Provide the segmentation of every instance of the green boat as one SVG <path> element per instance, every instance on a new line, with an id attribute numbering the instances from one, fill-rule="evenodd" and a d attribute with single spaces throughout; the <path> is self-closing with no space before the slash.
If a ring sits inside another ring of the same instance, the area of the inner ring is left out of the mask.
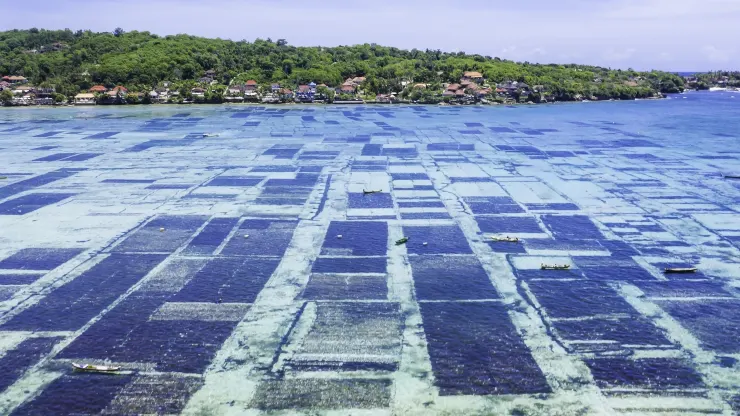
<path id="1" fill-rule="evenodd" d="M 402 245 L 406 243 L 409 239 L 408 237 L 404 237 L 398 240 L 397 240 L 395 244 L 398 246 L 398 245 Z"/>

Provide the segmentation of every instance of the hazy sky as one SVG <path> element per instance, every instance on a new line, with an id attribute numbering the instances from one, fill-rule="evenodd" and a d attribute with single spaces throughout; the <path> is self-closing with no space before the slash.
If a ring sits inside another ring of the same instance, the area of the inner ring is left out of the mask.
<path id="1" fill-rule="evenodd" d="M 290 44 L 300 46 L 331 46 L 373 42 L 402 48 L 437 49 L 495 56 L 519 61 L 568 63 L 573 62 L 625 68 L 684 71 L 740 68 L 740 0 L 470 0 L 464 1 L 422 0 L 327 1 L 293 0 L 26 0 L 0 22 L 0 28 L 62 28 L 110 31 L 119 26 L 126 30 L 147 30 L 161 35 L 181 33 L 238 40 L 260 38 L 287 39 Z"/>

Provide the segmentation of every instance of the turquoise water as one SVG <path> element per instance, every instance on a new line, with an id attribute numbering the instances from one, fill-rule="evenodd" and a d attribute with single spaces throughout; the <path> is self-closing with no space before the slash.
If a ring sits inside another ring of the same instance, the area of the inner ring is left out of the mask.
<path id="1" fill-rule="evenodd" d="M 665 100 L 508 107 L 362 106 L 169 106 L 3 109 L 0 118 L 0 414 L 360 414 L 732 414 L 740 409 L 740 266 L 740 180 L 722 175 L 740 175 L 740 92 L 677 94 Z M 72 362 L 121 366 L 116 375 L 73 372 Z M 694 273 L 664 274 L 664 268 L 697 267 Z M 540 270 L 542 264 L 568 264 L 569 270 Z M 519 238 L 516 242 L 494 241 L 505 236 Z"/>

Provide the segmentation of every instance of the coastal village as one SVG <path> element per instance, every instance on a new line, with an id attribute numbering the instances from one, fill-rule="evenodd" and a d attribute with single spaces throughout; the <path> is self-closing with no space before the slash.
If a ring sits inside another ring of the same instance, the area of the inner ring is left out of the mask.
<path id="1" fill-rule="evenodd" d="M 132 91 L 121 85 L 96 85 L 71 97 L 58 94 L 53 86 L 39 87 L 30 85 L 25 77 L 16 75 L 4 76 L 0 82 L 0 91 L 9 90 L 13 95 L 6 104 L 16 106 L 45 105 L 99 105 L 144 104 L 234 103 L 330 103 L 343 104 L 386 103 L 493 104 L 537 103 L 548 102 L 547 93 L 544 87 L 515 81 L 489 83 L 479 71 L 465 71 L 459 82 L 434 85 L 404 80 L 400 82 L 401 89 L 387 94 L 369 94 L 365 87 L 367 80 L 364 76 L 348 78 L 339 86 L 312 83 L 296 85 L 261 84 L 251 79 L 245 80 L 233 79 L 226 85 L 220 83 L 216 70 L 207 70 L 191 85 L 164 81 L 147 91 Z"/>
<path id="2" fill-rule="evenodd" d="M 498 83 L 488 82 L 479 71 L 465 71 L 458 82 L 437 84 L 417 83 L 412 80 L 401 80 L 399 89 L 386 94 L 371 94 L 367 87 L 367 78 L 363 76 L 347 78 L 341 85 L 333 86 L 311 82 L 307 84 L 289 85 L 275 83 L 261 84 L 252 79 L 242 80 L 237 77 L 224 84 L 215 70 L 206 70 L 196 81 L 176 83 L 165 81 L 144 91 L 133 91 L 122 85 L 94 85 L 87 90 L 70 97 L 58 93 L 53 86 L 32 86 L 25 77 L 18 75 L 0 76 L 0 98 L 5 97 L 0 103 L 11 106 L 75 105 L 172 104 L 214 103 L 251 103 L 278 104 L 282 103 L 355 104 L 375 103 L 379 104 L 410 103 L 460 105 L 545 103 L 553 101 L 548 99 L 549 93 L 543 85 L 529 85 L 523 82 L 507 81 Z M 710 90 L 738 90 L 726 76 L 716 80 Z M 684 76 L 686 89 L 701 89 L 695 76 Z M 630 86 L 636 86 L 643 80 L 638 77 L 624 82 Z M 586 101 L 598 101 L 596 96 L 582 96 L 575 99 Z"/>

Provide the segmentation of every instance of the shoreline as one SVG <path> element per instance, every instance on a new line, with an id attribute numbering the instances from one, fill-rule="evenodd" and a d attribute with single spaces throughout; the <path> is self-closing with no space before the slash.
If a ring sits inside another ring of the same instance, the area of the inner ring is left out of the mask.
<path id="1" fill-rule="evenodd" d="M 672 95 L 680 95 L 681 93 L 667 94 L 662 97 L 658 97 L 639 99 L 618 99 L 571 101 L 554 101 L 542 103 L 526 102 L 528 103 L 484 104 L 480 103 L 470 104 L 412 103 L 407 102 L 399 103 L 374 102 L 338 103 L 307 103 L 303 102 L 285 103 L 235 103 L 231 102 L 215 103 L 172 103 L 132 104 L 110 104 L 76 105 L 72 104 L 54 105 L 0 106 L 0 110 L 12 108 L 23 109 L 49 109 L 72 108 L 88 109 L 101 107 L 106 108 L 153 107 L 157 108 L 179 106 L 187 107 L 192 106 L 213 106 L 254 107 L 311 106 L 343 106 L 354 107 L 359 105 L 372 106 L 383 106 L 400 107 L 405 106 L 446 107 L 480 107 L 501 108 L 524 107 L 537 107 L 541 106 L 604 103 L 646 101 L 650 102 L 666 100 Z"/>

